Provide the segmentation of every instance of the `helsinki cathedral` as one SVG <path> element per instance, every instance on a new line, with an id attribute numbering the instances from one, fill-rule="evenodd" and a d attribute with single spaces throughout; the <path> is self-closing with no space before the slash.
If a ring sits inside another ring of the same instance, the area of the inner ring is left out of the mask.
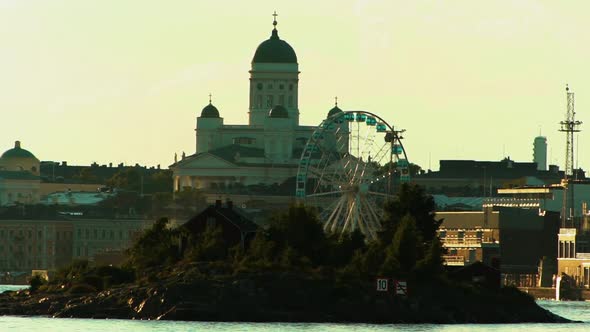
<path id="1" fill-rule="evenodd" d="M 222 113 L 211 102 L 203 108 L 196 120 L 196 152 L 192 155 L 182 157 L 169 167 L 173 172 L 175 192 L 187 186 L 206 190 L 208 189 L 225 188 L 237 185 L 245 186 L 259 184 L 280 184 L 289 178 L 296 176 L 301 154 L 308 140 L 317 126 L 304 126 L 299 123 L 298 85 L 299 67 L 296 53 L 292 47 L 278 35 L 276 13 L 271 36 L 257 47 L 251 63 L 249 93 L 249 123 L 242 125 L 224 124 Z M 327 117 L 343 111 L 336 105 L 327 113 Z"/>

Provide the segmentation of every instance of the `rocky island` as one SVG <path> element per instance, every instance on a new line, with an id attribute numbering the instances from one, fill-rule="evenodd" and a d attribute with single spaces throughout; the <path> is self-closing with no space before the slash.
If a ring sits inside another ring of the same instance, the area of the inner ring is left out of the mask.
<path id="1" fill-rule="evenodd" d="M 533 298 L 513 287 L 500 287 L 498 270 L 479 264 L 453 271 L 444 266 L 442 256 L 444 250 L 435 233 L 440 222 L 434 219 L 434 205 L 432 199 L 415 186 L 403 186 L 397 199 L 385 204 L 386 212 L 378 240 L 367 242 L 359 231 L 343 236 L 333 236 L 324 232 L 315 212 L 302 206 L 295 206 L 273 217 L 268 228 L 257 230 L 249 241 L 228 242 L 223 226 L 209 223 L 199 231 L 197 219 L 177 229 L 168 228 L 166 219 L 161 219 L 142 235 L 129 251 L 129 260 L 122 266 L 93 266 L 86 261 L 79 261 L 61 270 L 48 282 L 36 277 L 32 279 L 30 289 L 0 294 L 0 315 L 39 315 L 57 317 L 211 321 L 405 323 L 517 323 L 526 322 L 559 323 L 570 322 L 538 306 Z M 402 280 L 406 283 L 405 295 L 394 291 L 392 280 Z M 376 287 L 377 278 L 388 280 L 388 287 Z"/>

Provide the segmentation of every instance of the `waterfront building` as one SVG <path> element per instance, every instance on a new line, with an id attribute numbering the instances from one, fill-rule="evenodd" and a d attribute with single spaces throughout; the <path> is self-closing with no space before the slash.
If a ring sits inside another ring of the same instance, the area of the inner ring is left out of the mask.
<path id="1" fill-rule="evenodd" d="M 118 253 L 120 257 L 125 249 L 129 248 L 141 233 L 153 223 L 149 220 L 139 219 L 91 219 L 67 215 L 62 215 L 61 217 L 47 218 L 9 218 L 0 220 L 0 274 L 10 272 L 12 275 L 22 273 L 29 275 L 32 270 L 45 270 L 54 271 L 59 268 L 71 264 L 73 259 L 86 259 L 93 263 L 98 256 L 108 253 Z"/>
<path id="2" fill-rule="evenodd" d="M 584 288 L 590 288 L 590 229 L 589 216 L 586 210 L 583 224 L 578 227 L 562 228 L 559 231 L 558 244 L 557 248 L 558 254 L 558 275 L 565 274 L 573 278 L 576 282 L 576 286 Z"/>
<path id="3" fill-rule="evenodd" d="M 29 204 L 34 204 L 39 202 L 40 198 L 40 193 L 39 161 L 32 153 L 27 150 L 22 148 L 20 141 L 16 141 L 14 147 L 4 152 L 0 157 L 0 206 L 12 205 L 16 203 Z"/>
<path id="4" fill-rule="evenodd" d="M 262 42 L 257 48 L 251 63 L 249 92 L 248 125 L 229 125 L 224 123 L 223 110 L 216 107 L 210 97 L 209 103 L 202 110 L 196 121 L 196 152 L 188 157 L 183 154 L 180 160 L 176 160 L 170 167 L 173 172 L 174 190 L 178 191 L 185 187 L 189 187 L 208 190 L 221 189 L 261 184 L 266 185 L 280 184 L 289 178 L 295 177 L 303 148 L 316 127 L 300 125 L 299 84 L 299 66 L 297 56 L 293 48 L 279 36 L 276 18 L 270 38 Z M 325 116 L 329 116 L 343 111 L 336 104 Z"/>
<path id="5" fill-rule="evenodd" d="M 547 171 L 538 170 L 536 162 L 520 162 L 514 161 L 508 158 L 498 161 L 452 160 L 441 160 L 439 170 L 419 174 L 412 178 L 412 182 L 422 186 L 431 194 L 444 194 L 448 196 L 475 196 L 486 197 L 495 196 L 497 189 L 529 185 L 542 185 L 559 184 L 564 175 L 557 166 L 551 165 Z"/>
<path id="6" fill-rule="evenodd" d="M 479 261 L 487 265 L 499 267 L 500 252 L 499 247 L 500 247 L 499 212 L 488 209 L 484 211 L 446 211 L 436 212 L 436 219 L 444 219 L 438 230 L 438 235 L 443 247 L 447 249 L 447 255 L 444 256 L 445 264 L 449 266 L 462 266 L 472 264 Z"/>

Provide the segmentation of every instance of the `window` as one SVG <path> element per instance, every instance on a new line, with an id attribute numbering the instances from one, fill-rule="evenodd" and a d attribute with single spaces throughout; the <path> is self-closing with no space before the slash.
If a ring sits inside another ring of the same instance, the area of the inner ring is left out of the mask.
<path id="1" fill-rule="evenodd" d="M 274 106 L 273 105 L 273 96 L 271 95 L 267 95 L 267 105 L 265 106 L 270 107 Z"/>
<path id="2" fill-rule="evenodd" d="M 233 144 L 246 145 L 251 145 L 255 143 L 255 138 L 245 137 L 235 137 L 237 138 L 233 138 Z"/>
<path id="3" fill-rule="evenodd" d="M 110 233 L 110 239 L 113 240 L 114 238 L 114 231 L 111 230 Z"/>
<path id="4" fill-rule="evenodd" d="M 256 98 L 256 106 L 257 108 L 261 108 L 262 106 L 262 95 L 257 95 Z"/>
<path id="5" fill-rule="evenodd" d="M 280 95 L 279 98 L 279 105 L 284 106 L 285 106 L 285 97 L 284 95 Z"/>
<path id="6" fill-rule="evenodd" d="M 31 239 L 32 239 L 32 232 L 30 229 L 28 232 L 28 238 Z"/>
<path id="7" fill-rule="evenodd" d="M 284 84 L 280 84 L 279 87 L 280 90 L 283 90 L 284 88 Z"/>
<path id="8" fill-rule="evenodd" d="M 288 97 L 288 105 L 289 107 L 293 107 L 293 97 L 294 96 L 290 95 Z"/>
<path id="9" fill-rule="evenodd" d="M 40 229 L 38 232 L 38 239 L 41 239 L 43 237 L 43 233 Z"/>
<path id="10" fill-rule="evenodd" d="M 56 240 L 58 240 L 59 242 L 60 238 L 60 232 L 56 232 Z"/>
<path id="11" fill-rule="evenodd" d="M 258 90 L 262 90 L 263 88 L 263 84 L 261 83 L 257 83 L 257 88 Z"/>
<path id="12" fill-rule="evenodd" d="M 272 84 L 268 84 L 267 87 L 269 89 L 273 89 L 273 85 Z"/>
<path id="13" fill-rule="evenodd" d="M 95 229 L 93 232 L 93 239 L 97 239 L 98 237 L 98 230 Z"/>
<path id="14" fill-rule="evenodd" d="M 105 239 L 106 237 L 106 231 L 104 230 L 102 230 L 102 239 Z"/>
<path id="15" fill-rule="evenodd" d="M 290 84 L 289 87 L 289 91 L 293 91 L 293 84 Z"/>
<path id="16" fill-rule="evenodd" d="M 89 234 L 90 234 L 89 230 L 87 228 L 85 231 L 85 238 L 88 239 L 90 238 Z"/>
<path id="17" fill-rule="evenodd" d="M 77 247 L 77 251 L 76 251 L 78 258 L 81 254 L 81 248 L 79 247 Z"/>
<path id="18" fill-rule="evenodd" d="M 80 239 L 82 238 L 81 229 L 78 229 L 77 232 L 77 238 Z"/>

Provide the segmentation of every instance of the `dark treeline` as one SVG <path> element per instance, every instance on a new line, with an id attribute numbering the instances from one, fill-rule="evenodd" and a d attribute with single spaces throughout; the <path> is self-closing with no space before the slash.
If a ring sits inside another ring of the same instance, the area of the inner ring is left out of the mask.
<path id="1" fill-rule="evenodd" d="M 244 247 L 237 245 L 231 247 L 225 243 L 219 226 L 210 226 L 201 234 L 182 234 L 188 230 L 168 228 L 168 219 L 161 218 L 141 236 L 128 252 L 129 258 L 119 272 L 115 273 L 116 268 L 109 269 L 117 276 L 109 276 L 106 270 L 98 270 L 83 262 L 79 262 L 59 272 L 52 284 L 72 286 L 100 290 L 109 285 L 145 278 L 152 280 L 168 266 L 177 268 L 197 262 L 215 264 L 221 273 L 230 274 L 245 272 L 281 271 L 304 272 L 310 276 L 324 277 L 328 276 L 347 279 L 370 280 L 376 276 L 386 276 L 405 279 L 409 282 L 431 280 L 444 276 L 442 257 L 443 249 L 436 233 L 440 221 L 434 219 L 434 201 L 419 186 L 403 185 L 395 199 L 385 204 L 385 215 L 382 221 L 383 230 L 379 232 L 377 241 L 368 242 L 359 231 L 343 235 L 325 233 L 316 212 L 302 205 L 294 206 L 271 217 L 268 228 L 259 230 L 251 241 Z M 189 235 L 192 240 L 186 249 L 181 252 L 179 238 Z M 111 279 L 102 283 L 97 280 L 107 277 Z"/>

